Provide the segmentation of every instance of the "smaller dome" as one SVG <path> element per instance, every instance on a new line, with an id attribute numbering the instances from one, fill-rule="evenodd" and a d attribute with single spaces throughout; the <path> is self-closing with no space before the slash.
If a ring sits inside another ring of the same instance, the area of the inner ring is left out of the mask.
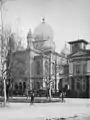
<path id="1" fill-rule="evenodd" d="M 61 52 L 61 55 L 65 56 L 65 57 L 70 54 L 69 48 L 66 46 L 66 42 L 65 45 Z"/>
<path id="2" fill-rule="evenodd" d="M 53 29 L 46 23 L 44 19 L 43 19 L 42 23 L 36 27 L 35 31 L 34 32 L 33 36 L 36 41 L 41 40 L 48 40 L 49 37 L 52 41 L 53 39 Z"/>

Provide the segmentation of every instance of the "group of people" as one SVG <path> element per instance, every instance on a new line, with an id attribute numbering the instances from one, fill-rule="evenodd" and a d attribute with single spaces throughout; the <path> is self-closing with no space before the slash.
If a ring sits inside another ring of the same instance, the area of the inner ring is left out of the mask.
<path id="1" fill-rule="evenodd" d="M 30 95 L 31 99 L 30 100 L 30 104 L 33 104 L 34 102 L 35 96 L 34 91 L 31 91 Z M 65 97 L 65 93 L 63 92 L 61 92 L 60 95 L 61 101 L 62 103 L 65 102 L 64 97 Z M 7 96 L 7 101 L 9 97 L 8 95 L 8 92 L 6 90 Z M 29 95 L 27 91 L 27 100 Z"/>
<path id="2" fill-rule="evenodd" d="M 30 104 L 33 104 L 34 102 L 35 95 L 34 92 L 35 91 L 31 92 L 31 99 Z M 65 97 L 65 93 L 63 91 L 60 95 L 61 101 L 63 104 L 65 102 L 64 97 Z"/>

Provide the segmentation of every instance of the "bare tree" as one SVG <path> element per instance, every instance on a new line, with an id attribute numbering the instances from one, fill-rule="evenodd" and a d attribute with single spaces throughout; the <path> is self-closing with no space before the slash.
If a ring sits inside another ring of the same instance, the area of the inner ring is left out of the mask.
<path id="1" fill-rule="evenodd" d="M 7 56 L 9 48 L 8 45 L 10 33 L 5 31 L 4 30 L 3 34 L 0 35 L 0 41 L 1 39 L 0 43 L 1 47 L 0 45 L 1 49 L 0 51 L 1 57 L 1 72 L 2 78 L 4 85 L 4 106 L 6 103 L 6 85 L 5 81 L 6 77 L 6 68 L 7 70 L 6 66 Z"/>
<path id="2" fill-rule="evenodd" d="M 9 39 L 9 38 L 11 31 L 9 33 L 5 30 L 7 29 L 4 29 L 4 25 L 3 21 L 4 23 L 3 19 L 4 21 L 3 10 L 3 6 L 6 1 L 9 1 L 7 0 L 0 0 L 0 4 L 1 16 L 1 30 L 0 39 L 0 43 L 1 47 L 0 45 L 1 49 L 0 51 L 1 55 L 1 72 L 2 78 L 4 85 L 4 106 L 6 103 L 6 85 L 5 81 L 6 77 L 7 65 L 6 66 L 7 61 L 7 57 L 9 49 L 10 49 L 8 45 Z"/>
<path id="3" fill-rule="evenodd" d="M 14 66 L 10 64 L 10 57 L 12 53 L 13 52 L 19 50 L 19 48 L 23 48 L 21 44 L 21 37 L 20 39 L 18 34 L 18 40 L 15 36 L 14 33 L 11 33 L 11 29 L 9 30 L 5 29 L 4 31 L 3 29 L 3 35 L 1 32 L 0 37 L 0 43 L 1 47 L 0 45 L 1 49 L 0 51 L 1 57 L 1 72 L 2 78 L 4 85 L 4 105 L 6 105 L 6 87 L 7 83 L 6 79 L 10 80 L 11 74 L 11 67 Z"/>

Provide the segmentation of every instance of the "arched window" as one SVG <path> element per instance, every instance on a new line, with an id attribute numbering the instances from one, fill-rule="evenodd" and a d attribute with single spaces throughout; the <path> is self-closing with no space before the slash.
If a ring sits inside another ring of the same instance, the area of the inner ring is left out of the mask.
<path id="1" fill-rule="evenodd" d="M 55 75 L 55 63 L 53 61 L 52 66 L 52 75 Z"/>
<path id="2" fill-rule="evenodd" d="M 19 89 L 22 90 L 22 83 L 20 81 L 19 85 Z"/>
<path id="3" fill-rule="evenodd" d="M 85 91 L 86 87 L 86 82 L 84 78 L 83 80 L 83 88 Z"/>
<path id="4" fill-rule="evenodd" d="M 18 85 L 19 84 L 15 83 L 15 90 L 18 90 Z"/>
<path id="5" fill-rule="evenodd" d="M 81 86 L 80 85 L 80 79 L 77 79 L 77 88 L 79 91 Z"/>
<path id="6" fill-rule="evenodd" d="M 26 82 L 23 82 L 23 88 L 26 89 Z"/>
<path id="7" fill-rule="evenodd" d="M 37 89 L 40 89 L 40 82 L 37 82 Z"/>
<path id="8" fill-rule="evenodd" d="M 45 75 L 47 76 L 49 73 L 49 65 L 48 61 L 45 61 Z"/>

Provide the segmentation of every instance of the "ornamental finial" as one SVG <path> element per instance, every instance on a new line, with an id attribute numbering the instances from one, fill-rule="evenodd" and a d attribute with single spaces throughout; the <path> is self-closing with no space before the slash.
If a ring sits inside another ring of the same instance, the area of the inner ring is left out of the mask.
<path id="1" fill-rule="evenodd" d="M 45 23 L 45 18 L 44 19 L 43 17 L 42 22 Z"/>

